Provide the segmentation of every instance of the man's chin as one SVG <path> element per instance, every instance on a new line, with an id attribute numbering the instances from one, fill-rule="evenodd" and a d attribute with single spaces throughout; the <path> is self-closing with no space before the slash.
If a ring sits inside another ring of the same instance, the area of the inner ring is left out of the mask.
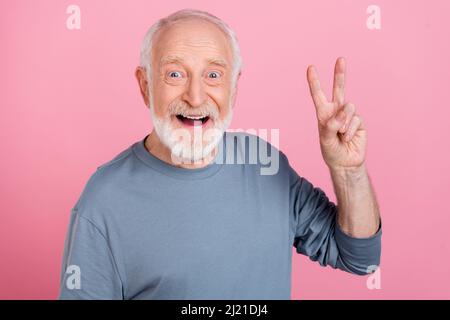
<path id="1" fill-rule="evenodd" d="M 173 162 L 179 164 L 183 163 L 184 164 L 201 163 L 205 161 L 209 161 L 213 155 L 217 154 L 217 148 L 219 143 L 210 143 L 203 146 L 197 146 L 195 147 L 190 144 L 186 145 L 182 144 L 177 144 L 171 148 L 171 157 Z"/>
<path id="2" fill-rule="evenodd" d="M 208 155 L 221 139 L 225 130 L 218 124 L 213 119 L 209 119 L 202 124 L 191 125 L 184 123 L 180 123 L 180 120 L 176 119 L 176 123 L 172 123 L 170 133 L 170 137 L 172 149 L 176 147 L 173 153 L 177 154 L 179 149 L 186 150 L 194 150 L 196 154 L 199 152 L 205 156 L 200 157 L 196 156 L 195 159 L 198 160 Z M 189 156 L 188 158 L 194 159 Z"/>
<path id="3" fill-rule="evenodd" d="M 190 126 L 182 122 L 174 116 L 167 120 L 157 119 L 154 122 L 154 127 L 158 136 L 161 141 L 171 152 L 172 163 L 196 163 L 211 159 L 211 156 L 216 154 L 215 150 L 218 146 L 228 125 L 230 120 L 226 119 L 223 121 L 210 118 L 201 125 Z M 231 113 L 229 118 L 231 119 Z"/>

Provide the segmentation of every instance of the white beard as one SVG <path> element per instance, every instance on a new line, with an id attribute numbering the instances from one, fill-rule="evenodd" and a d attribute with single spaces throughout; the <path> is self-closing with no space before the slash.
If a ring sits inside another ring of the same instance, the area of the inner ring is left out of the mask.
<path id="1" fill-rule="evenodd" d="M 213 150 L 217 147 L 221 140 L 225 131 L 231 123 L 233 112 L 231 105 L 229 107 L 229 112 L 224 120 L 217 118 L 207 120 L 214 122 L 214 126 L 205 130 L 200 126 L 193 129 L 193 137 L 191 137 L 190 130 L 183 128 L 173 128 L 172 123 L 170 118 L 166 119 L 155 116 L 153 105 L 151 104 L 149 108 L 154 128 L 159 138 L 163 144 L 171 150 L 171 158 L 174 163 L 190 163 L 200 161 L 210 155 Z"/>

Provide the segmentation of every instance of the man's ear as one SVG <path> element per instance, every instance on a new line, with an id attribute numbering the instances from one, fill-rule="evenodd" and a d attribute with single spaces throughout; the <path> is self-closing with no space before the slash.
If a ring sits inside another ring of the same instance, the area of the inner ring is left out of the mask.
<path id="1" fill-rule="evenodd" d="M 147 76 L 146 72 L 144 68 L 140 66 L 138 66 L 135 71 L 135 75 L 136 79 L 137 79 L 141 94 L 142 97 L 146 106 L 149 107 L 149 94 Z"/>

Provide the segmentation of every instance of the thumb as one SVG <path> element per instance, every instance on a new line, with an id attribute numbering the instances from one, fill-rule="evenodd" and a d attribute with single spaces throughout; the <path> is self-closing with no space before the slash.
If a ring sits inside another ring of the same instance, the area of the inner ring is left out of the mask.
<path id="1" fill-rule="evenodd" d="M 336 139 L 339 130 L 344 124 L 346 119 L 346 115 L 345 111 L 342 109 L 339 111 L 328 120 L 322 128 L 321 133 L 321 137 L 325 140 L 324 142 L 334 139 Z"/>

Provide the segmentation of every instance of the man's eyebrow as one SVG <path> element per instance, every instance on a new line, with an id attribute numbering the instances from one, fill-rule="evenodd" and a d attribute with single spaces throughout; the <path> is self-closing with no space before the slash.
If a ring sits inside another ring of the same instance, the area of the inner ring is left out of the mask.
<path id="1" fill-rule="evenodd" d="M 174 63 L 183 64 L 183 60 L 182 57 L 175 55 L 170 55 L 168 56 L 162 57 L 160 60 L 160 65 L 162 66 L 166 64 Z M 226 68 L 228 67 L 228 63 L 222 58 L 211 58 L 207 60 L 208 64 L 212 64 L 220 66 Z"/>
<path id="2" fill-rule="evenodd" d="M 212 58 L 208 60 L 209 65 L 210 64 L 213 64 L 224 67 L 225 68 L 229 67 L 228 66 L 228 64 L 224 59 L 220 58 Z"/>
<path id="3" fill-rule="evenodd" d="M 183 60 L 181 57 L 174 55 L 170 55 L 168 56 L 163 57 L 160 59 L 160 63 L 161 65 L 173 63 L 179 63 L 181 64 Z"/>

